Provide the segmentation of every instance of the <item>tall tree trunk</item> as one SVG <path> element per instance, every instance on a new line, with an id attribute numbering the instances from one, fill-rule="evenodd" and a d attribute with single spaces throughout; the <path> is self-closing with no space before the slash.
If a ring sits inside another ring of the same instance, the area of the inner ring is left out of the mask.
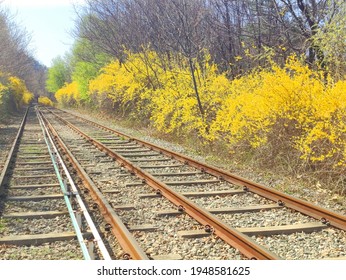
<path id="1" fill-rule="evenodd" d="M 225 16 L 225 22 L 227 33 L 228 46 L 229 58 L 229 62 L 233 65 L 235 61 L 234 58 L 234 50 L 233 43 L 232 30 L 230 13 L 229 2 L 226 2 L 224 3 L 225 7 L 225 11 L 226 15 Z M 231 66 L 231 72 L 233 70 Z M 234 73 L 232 73 L 232 76 L 234 76 Z"/>
<path id="2" fill-rule="evenodd" d="M 198 104 L 199 110 L 203 119 L 204 119 L 205 114 L 204 113 L 203 106 L 202 106 L 198 90 L 198 88 L 195 75 L 195 68 L 193 64 L 192 58 L 189 58 L 189 62 L 190 70 L 193 82 L 194 89 L 196 97 Z"/>
<path id="3" fill-rule="evenodd" d="M 262 33 L 261 16 L 262 16 L 259 5 L 258 0 L 256 0 L 256 4 L 257 28 L 257 42 L 258 54 L 260 54 L 262 45 Z"/>

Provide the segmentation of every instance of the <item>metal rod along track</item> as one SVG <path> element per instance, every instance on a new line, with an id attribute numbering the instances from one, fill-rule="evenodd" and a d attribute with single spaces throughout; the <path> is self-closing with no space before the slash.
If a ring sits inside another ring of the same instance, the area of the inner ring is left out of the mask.
<path id="1" fill-rule="evenodd" d="M 55 140 L 68 158 L 70 162 L 74 168 L 77 172 L 83 183 L 88 189 L 91 195 L 96 202 L 99 206 L 101 212 L 107 221 L 111 226 L 111 230 L 126 253 L 124 254 L 124 258 L 130 258 L 136 260 L 147 260 L 149 259 L 132 235 L 128 230 L 121 220 L 114 211 L 111 206 L 103 195 L 98 189 L 95 185 L 90 179 L 78 162 L 69 150 L 54 128 L 41 112 L 39 112 L 42 118 L 46 124 L 49 129 Z"/>
<path id="2" fill-rule="evenodd" d="M 49 131 L 42 118 L 38 111 L 37 114 L 50 155 L 63 193 L 64 193 L 64 197 L 73 225 L 85 259 L 87 260 L 91 260 L 94 254 L 90 254 L 83 238 L 82 231 L 78 222 L 77 217 L 70 200 L 72 196 L 76 200 L 85 219 L 87 224 L 91 230 L 94 240 L 91 242 L 96 242 L 102 256 L 104 260 L 111 260 L 110 256 L 101 237 L 98 232 L 97 229 L 88 212 L 83 201 L 82 200 L 69 172 L 59 153 L 59 152 L 50 135 L 49 136 Z M 68 191 L 67 184 L 63 180 L 61 176 L 63 172 L 67 178 L 69 182 L 70 188 L 73 190 L 70 192 Z"/>

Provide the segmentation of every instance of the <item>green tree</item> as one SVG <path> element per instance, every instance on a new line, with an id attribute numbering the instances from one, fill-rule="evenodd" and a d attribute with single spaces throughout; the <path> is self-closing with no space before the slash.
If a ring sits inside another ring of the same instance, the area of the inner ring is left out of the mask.
<path id="1" fill-rule="evenodd" d="M 72 51 L 71 62 L 72 75 L 72 80 L 77 82 L 80 95 L 82 102 L 86 102 L 89 100 L 88 89 L 89 81 L 94 78 L 98 75 L 99 71 L 106 63 L 110 61 L 109 56 L 96 49 L 87 39 L 81 39 L 76 41 L 73 47 Z"/>
<path id="2" fill-rule="evenodd" d="M 46 89 L 50 92 L 54 93 L 64 86 L 64 84 L 70 82 L 71 78 L 70 77 L 70 69 L 68 61 L 65 60 L 59 56 L 54 59 L 53 60 L 52 65 L 48 70 L 48 76 L 46 82 Z"/>

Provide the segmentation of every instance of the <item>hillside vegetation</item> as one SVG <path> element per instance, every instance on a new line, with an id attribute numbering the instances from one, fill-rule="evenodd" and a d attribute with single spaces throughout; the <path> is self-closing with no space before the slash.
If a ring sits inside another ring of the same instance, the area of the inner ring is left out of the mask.
<path id="1" fill-rule="evenodd" d="M 0 118 L 4 118 L 9 111 L 14 109 L 17 110 L 23 106 L 27 105 L 31 102 L 34 97 L 32 93 L 28 91 L 24 82 L 18 78 L 13 76 L 9 76 L 5 75 L 0 72 Z"/>
<path id="2" fill-rule="evenodd" d="M 44 86 L 46 77 L 45 76 L 46 68 L 38 63 L 33 57 L 30 52 L 30 36 L 25 30 L 21 28 L 15 23 L 14 18 L 6 9 L 2 7 L 3 4 L 0 0 L 0 122 L 6 119 L 10 113 L 20 110 L 20 108 L 29 104 L 34 99 L 34 95 L 41 95 L 46 94 Z"/>

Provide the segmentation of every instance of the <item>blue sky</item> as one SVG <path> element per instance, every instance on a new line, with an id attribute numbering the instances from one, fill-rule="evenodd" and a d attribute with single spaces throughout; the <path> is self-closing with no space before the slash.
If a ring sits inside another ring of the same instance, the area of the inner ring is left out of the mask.
<path id="1" fill-rule="evenodd" d="M 70 33 L 74 26 L 74 20 L 76 16 L 73 7 L 72 3 L 82 2 L 83 1 L 69 0 L 4 0 L 3 5 L 8 8 L 15 16 L 15 20 L 18 24 L 26 29 L 30 33 L 32 38 L 30 48 L 33 49 L 34 55 L 37 60 L 49 67 L 53 58 L 59 55 L 63 56 L 71 47 L 73 42 L 73 39 L 69 33 Z"/>

